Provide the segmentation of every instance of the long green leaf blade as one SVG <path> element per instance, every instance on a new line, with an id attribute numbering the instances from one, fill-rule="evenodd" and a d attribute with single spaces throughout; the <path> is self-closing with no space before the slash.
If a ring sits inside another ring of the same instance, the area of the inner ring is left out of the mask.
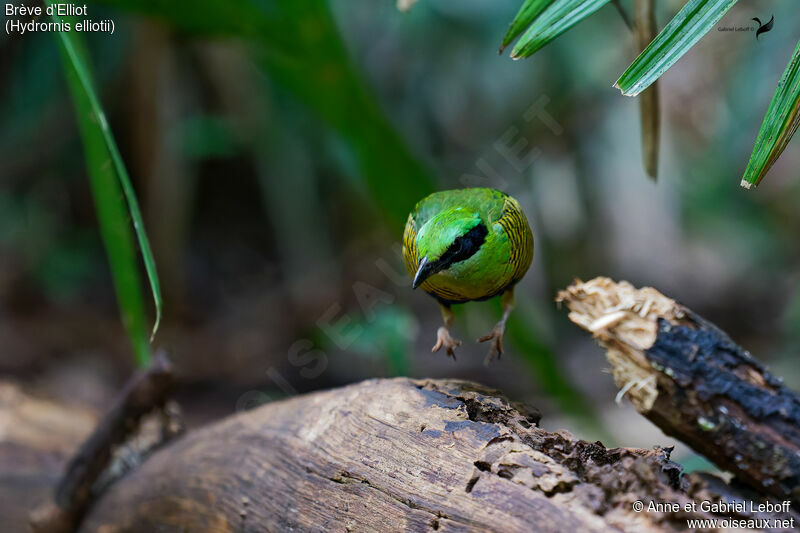
<path id="1" fill-rule="evenodd" d="M 502 42 L 500 53 L 530 25 L 536 17 L 538 17 L 554 0 L 526 0 L 523 4 L 513 20 Z"/>
<path id="2" fill-rule="evenodd" d="M 587 17 L 609 2 L 609 0 L 554 0 L 536 19 L 518 41 L 511 53 L 511 57 L 515 59 L 528 57 L 540 49 L 573 26 Z"/>
<path id="3" fill-rule="evenodd" d="M 738 0 L 690 0 L 686 4 L 624 72 L 614 85 L 626 96 L 636 96 L 653 83 L 695 44 L 704 35 L 713 27 Z"/>
<path id="4" fill-rule="evenodd" d="M 800 40 L 779 82 L 759 131 L 754 148 L 744 174 L 741 185 L 748 189 L 753 185 L 757 186 L 783 151 L 800 124 Z"/>
<path id="5" fill-rule="evenodd" d="M 162 313 L 162 299 L 154 260 L 134 191 L 94 88 L 81 43 L 74 32 L 58 32 L 58 41 L 68 84 L 75 107 L 85 151 L 88 169 L 102 236 L 107 251 L 113 279 L 125 327 L 131 340 L 138 363 L 143 366 L 149 363 L 150 353 L 144 308 L 136 257 L 129 217 L 137 238 L 155 302 L 156 316 L 150 339 L 154 336 L 159 326 Z M 61 21 L 54 16 L 54 21 Z M 123 197 L 127 205 L 122 202 Z"/>

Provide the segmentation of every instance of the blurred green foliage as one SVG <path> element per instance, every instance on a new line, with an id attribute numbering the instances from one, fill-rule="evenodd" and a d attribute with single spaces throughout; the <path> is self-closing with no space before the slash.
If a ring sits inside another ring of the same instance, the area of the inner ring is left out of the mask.
<path id="1" fill-rule="evenodd" d="M 93 231 L 86 229 L 77 229 L 71 232 L 61 226 L 58 200 L 52 198 L 53 194 L 63 194 L 65 189 L 39 190 L 34 194 L 19 197 L 0 191 L 0 247 L 19 250 L 21 262 L 29 268 L 37 281 L 52 298 L 59 301 L 68 300 L 79 294 L 81 288 L 92 276 L 98 259 L 94 253 L 95 236 Z"/>
<path id="2" fill-rule="evenodd" d="M 434 189 L 428 170 L 414 157 L 389 123 L 352 65 L 325 0 L 294 1 L 278 0 L 271 2 L 248 0 L 232 3 L 209 0 L 194 1 L 190 9 L 169 0 L 106 0 L 105 4 L 161 18 L 174 27 L 195 35 L 235 37 L 245 39 L 254 50 L 270 77 L 285 87 L 314 111 L 343 138 L 358 163 L 358 169 L 381 212 L 396 230 L 407 218 L 407 207 Z"/>
<path id="3" fill-rule="evenodd" d="M 200 160 L 211 158 L 220 158 L 231 157 L 240 152 L 235 136 L 221 117 L 209 115 L 197 115 L 185 118 L 182 122 L 179 133 L 181 148 L 188 158 Z"/>
<path id="4" fill-rule="evenodd" d="M 362 332 L 356 339 L 352 346 L 353 350 L 366 356 L 384 360 L 387 366 L 387 374 L 391 376 L 406 376 L 411 374 L 411 356 L 413 352 L 413 341 L 419 332 L 419 326 L 415 318 L 408 310 L 397 305 L 379 309 L 371 320 L 363 320 L 357 323 L 356 327 L 362 328 Z"/>

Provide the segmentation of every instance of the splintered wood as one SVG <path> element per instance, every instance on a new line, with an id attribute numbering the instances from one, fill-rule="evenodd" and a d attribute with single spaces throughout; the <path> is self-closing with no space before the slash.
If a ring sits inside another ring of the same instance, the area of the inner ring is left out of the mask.
<path id="1" fill-rule="evenodd" d="M 607 350 L 606 357 L 612 366 L 611 370 L 615 383 L 620 390 L 617 401 L 627 396 L 638 411 L 645 413 L 651 409 L 657 397 L 656 371 L 644 355 L 644 351 L 651 347 L 656 340 L 659 317 L 674 323 L 681 323 L 684 315 L 680 305 L 651 287 L 637 289 L 627 281 L 617 282 L 605 277 L 598 277 L 587 282 L 578 280 L 558 294 L 557 302 L 565 304 L 570 311 L 569 316 L 570 320 L 590 333 Z"/>
<path id="2" fill-rule="evenodd" d="M 588 282 L 576 281 L 557 297 L 569 308 L 572 321 L 593 334 L 596 340 L 604 347 L 621 397 L 627 395 L 638 411 L 669 435 L 674 436 L 761 494 L 800 501 L 800 395 L 786 387 L 780 378 L 771 374 L 762 364 L 715 325 L 651 288 L 636 289 L 627 282 L 616 283 L 607 278 L 597 278 Z"/>

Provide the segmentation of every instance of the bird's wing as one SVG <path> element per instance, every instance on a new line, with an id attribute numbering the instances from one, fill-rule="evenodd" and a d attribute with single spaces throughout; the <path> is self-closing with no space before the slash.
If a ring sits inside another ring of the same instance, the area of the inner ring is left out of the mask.
<path id="1" fill-rule="evenodd" d="M 512 284 L 519 281 L 527 271 L 532 261 L 534 244 L 530 226 L 520 205 L 512 196 L 506 196 L 503 203 L 502 215 L 497 222 L 502 228 L 509 242 L 509 262 L 512 268 Z"/>
<path id="2" fill-rule="evenodd" d="M 402 252 L 404 264 L 408 273 L 413 276 L 417 269 L 419 263 L 419 259 L 416 244 L 416 238 L 419 226 L 419 221 L 415 218 L 415 214 L 413 211 L 409 216 L 404 230 Z"/>

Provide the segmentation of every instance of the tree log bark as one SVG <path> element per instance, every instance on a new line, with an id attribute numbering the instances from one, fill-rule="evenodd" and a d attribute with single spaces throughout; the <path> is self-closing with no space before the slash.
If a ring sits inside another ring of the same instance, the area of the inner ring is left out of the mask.
<path id="1" fill-rule="evenodd" d="M 80 446 L 67 465 L 64 474 L 56 487 L 52 501 L 45 502 L 31 514 L 30 527 L 34 533 L 68 533 L 75 530 L 82 519 L 94 496 L 93 487 L 112 462 L 115 449 L 139 429 L 141 420 L 155 409 L 163 407 L 167 400 L 174 381 L 171 365 L 163 353 L 158 353 L 150 367 L 137 373 L 125 386 L 109 410 L 101 420 L 87 440 Z"/>
<path id="2" fill-rule="evenodd" d="M 724 470 L 728 470 L 759 493 L 800 502 L 800 396 L 786 387 L 761 364 L 714 325 L 652 288 L 636 289 L 627 282 L 616 283 L 607 278 L 597 278 L 586 283 L 577 281 L 558 296 L 570 310 L 570 319 L 593 334 L 596 340 L 605 348 L 620 395 L 627 395 L 637 410 L 669 435 L 675 436 Z"/>
<path id="3" fill-rule="evenodd" d="M 679 503 L 682 507 L 691 497 L 679 486 L 680 467 L 668 460 L 669 450 L 607 449 L 602 444 L 582 441 L 565 432 L 549 432 L 537 427 L 539 414 L 512 404 L 498 393 L 468 382 L 397 379 L 372 381 L 273 403 L 234 416 L 189 434 L 156 452 L 141 467 L 116 483 L 98 500 L 82 526 L 83 532 L 194 531 L 228 532 L 241 531 L 541 531 L 683 531 L 686 518 L 710 516 L 701 512 L 634 513 L 631 505 L 636 500 Z"/>
<path id="4" fill-rule="evenodd" d="M 0 380 L 0 530 L 14 532 L 25 530 L 31 505 L 46 500 L 51 494 L 65 465 L 82 441 L 86 439 L 97 421 L 97 413 L 85 408 L 60 405 L 53 402 L 29 397 L 18 385 Z"/>

